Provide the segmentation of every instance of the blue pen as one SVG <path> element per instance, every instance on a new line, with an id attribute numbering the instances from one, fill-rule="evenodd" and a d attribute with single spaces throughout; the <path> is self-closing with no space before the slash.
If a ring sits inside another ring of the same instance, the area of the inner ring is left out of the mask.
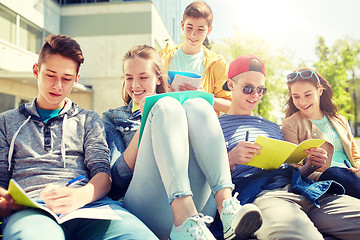
<path id="1" fill-rule="evenodd" d="M 352 168 L 348 161 L 346 160 L 344 160 L 344 164 L 349 168 Z"/>
<path id="2" fill-rule="evenodd" d="M 249 135 L 249 131 L 247 130 L 246 132 L 245 141 L 248 141 Z"/>
<path id="3" fill-rule="evenodd" d="M 79 176 L 69 181 L 66 185 L 68 187 L 77 183 L 83 180 L 84 178 L 85 180 L 85 176 L 84 175 L 80 175 L 82 176 Z"/>

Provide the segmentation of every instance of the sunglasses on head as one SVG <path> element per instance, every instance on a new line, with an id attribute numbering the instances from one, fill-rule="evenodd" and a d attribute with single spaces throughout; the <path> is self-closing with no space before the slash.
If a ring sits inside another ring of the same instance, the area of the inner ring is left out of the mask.
<path id="1" fill-rule="evenodd" d="M 317 80 L 319 83 L 320 84 L 321 84 L 319 79 L 316 73 L 312 70 L 302 70 L 304 71 L 297 72 L 293 72 L 287 75 L 287 81 L 289 82 L 293 81 L 299 76 L 304 79 L 309 79 L 314 75 Z"/>

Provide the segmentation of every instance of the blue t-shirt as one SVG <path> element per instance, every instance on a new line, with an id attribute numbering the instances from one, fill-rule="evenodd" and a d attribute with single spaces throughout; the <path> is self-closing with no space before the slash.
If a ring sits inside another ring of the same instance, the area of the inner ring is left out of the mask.
<path id="1" fill-rule="evenodd" d="M 61 109 L 51 110 L 45 110 L 38 107 L 36 107 L 38 113 L 42 121 L 46 122 L 50 119 L 54 117 L 58 116 L 62 109 L 61 107 Z"/>

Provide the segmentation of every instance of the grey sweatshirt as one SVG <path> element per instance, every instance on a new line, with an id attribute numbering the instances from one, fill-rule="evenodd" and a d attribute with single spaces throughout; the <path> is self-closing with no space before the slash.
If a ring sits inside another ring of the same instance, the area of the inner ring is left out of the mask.
<path id="1" fill-rule="evenodd" d="M 10 178 L 15 179 L 24 190 L 32 197 L 37 197 L 44 186 L 49 183 L 65 184 L 72 179 L 80 175 L 86 176 L 85 180 L 79 183 L 79 185 L 84 185 L 94 176 L 98 173 L 104 172 L 110 175 L 109 150 L 105 138 L 103 122 L 97 113 L 79 107 L 69 99 L 66 99 L 66 104 L 57 117 L 52 118 L 46 122 L 42 121 L 37 112 L 35 103 L 36 99 L 31 103 L 23 104 L 19 108 L 7 111 L 0 114 L 0 187 L 7 189 Z"/>

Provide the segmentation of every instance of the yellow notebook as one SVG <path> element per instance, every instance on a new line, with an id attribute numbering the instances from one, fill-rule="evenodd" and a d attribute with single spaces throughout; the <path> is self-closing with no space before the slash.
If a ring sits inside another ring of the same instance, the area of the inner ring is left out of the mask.
<path id="1" fill-rule="evenodd" d="M 312 147 L 319 147 L 326 141 L 322 139 L 309 139 L 302 142 L 298 145 L 290 142 L 278 140 L 262 136 L 258 136 L 255 142 L 264 148 L 260 151 L 260 155 L 255 155 L 251 161 L 243 164 L 270 170 L 279 168 L 283 163 L 294 164 L 299 163 L 309 155 L 303 151 Z"/>
<path id="2" fill-rule="evenodd" d="M 60 224 L 69 220 L 77 218 L 101 219 L 110 220 L 122 220 L 122 218 L 116 214 L 116 212 L 112 209 L 110 205 L 105 204 L 105 205 L 90 207 L 84 207 L 76 210 L 67 214 L 57 214 L 55 213 L 44 205 L 39 203 L 28 197 L 26 193 L 17 182 L 12 178 L 9 183 L 8 191 L 9 193 L 15 201 L 16 204 L 25 206 L 35 208 L 41 209 L 51 214 L 56 221 Z"/>
<path id="3" fill-rule="evenodd" d="M 25 192 L 18 184 L 14 179 L 11 179 L 9 183 L 8 191 L 9 193 L 15 201 L 16 204 L 29 207 L 36 208 L 42 208 L 42 206 L 35 201 L 31 200 L 27 195 Z"/>

